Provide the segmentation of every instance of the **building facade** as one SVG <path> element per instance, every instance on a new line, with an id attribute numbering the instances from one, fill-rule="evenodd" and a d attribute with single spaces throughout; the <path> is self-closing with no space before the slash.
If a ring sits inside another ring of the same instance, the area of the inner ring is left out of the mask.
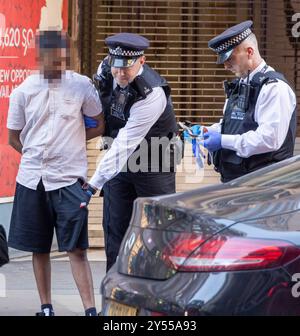
<path id="1" fill-rule="evenodd" d="M 221 0 L 209 1 L 201 0 L 173 1 L 158 0 L 154 1 L 124 0 L 92 0 L 77 2 L 77 10 L 76 19 L 80 26 L 77 44 L 79 49 L 77 64 L 81 72 L 89 76 L 95 73 L 101 61 L 108 52 L 103 40 L 108 36 L 120 32 L 129 32 L 141 34 L 151 40 L 151 47 L 146 51 L 147 62 L 168 80 L 172 90 L 172 96 L 177 120 L 186 120 L 206 125 L 220 121 L 224 101 L 223 80 L 232 78 L 231 72 L 225 71 L 222 65 L 216 65 L 216 55 L 206 46 L 209 40 L 227 28 L 240 22 L 251 19 L 254 23 L 254 31 L 258 39 L 261 53 L 267 62 L 277 70 L 283 72 L 294 87 L 299 101 L 300 95 L 300 66 L 298 62 L 299 53 L 300 15 L 300 1 L 286 0 L 269 1 L 265 0 L 235 0 L 225 1 Z M 206 166 L 204 172 L 200 173 L 193 170 L 193 164 L 189 148 L 184 159 L 189 162 L 177 175 L 177 187 L 179 191 L 219 182 L 219 177 L 211 167 Z M 102 220 L 102 198 L 94 198 L 90 206 L 90 233 L 92 246 L 103 245 L 103 237 L 100 224 Z M 88 142 L 89 168 L 89 177 L 93 172 L 102 154 L 97 150 L 97 140 Z M 300 131 L 298 126 L 298 136 Z"/>

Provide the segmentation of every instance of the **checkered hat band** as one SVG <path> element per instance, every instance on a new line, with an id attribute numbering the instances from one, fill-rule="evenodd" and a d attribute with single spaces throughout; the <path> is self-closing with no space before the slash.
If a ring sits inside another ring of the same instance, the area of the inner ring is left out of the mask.
<path id="1" fill-rule="evenodd" d="M 223 43 L 214 50 L 218 53 L 221 53 L 229 49 L 233 46 L 235 46 L 239 44 L 245 39 L 252 33 L 251 29 L 248 28 L 243 32 L 227 41 Z"/>
<path id="2" fill-rule="evenodd" d="M 144 50 L 138 50 L 140 51 L 132 50 L 126 50 L 121 48 L 121 47 L 114 48 L 116 49 L 109 48 L 109 53 L 114 56 L 131 57 L 135 57 L 140 56 L 144 54 Z"/>

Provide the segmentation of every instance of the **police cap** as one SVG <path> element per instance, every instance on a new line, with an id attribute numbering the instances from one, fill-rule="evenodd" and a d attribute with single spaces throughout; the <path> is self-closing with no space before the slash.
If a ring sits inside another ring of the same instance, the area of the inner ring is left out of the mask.
<path id="1" fill-rule="evenodd" d="M 218 54 L 217 64 L 223 64 L 231 55 L 235 47 L 241 43 L 252 33 L 251 28 L 253 24 L 252 20 L 248 20 L 229 28 L 219 35 L 215 37 L 208 42 L 208 47 Z"/>
<path id="2" fill-rule="evenodd" d="M 136 34 L 130 33 L 121 33 L 108 37 L 105 40 L 106 45 L 109 47 L 109 62 L 110 66 L 117 67 L 129 67 L 133 65 L 138 58 L 144 54 L 144 50 L 149 47 L 149 40 L 142 36 Z"/>

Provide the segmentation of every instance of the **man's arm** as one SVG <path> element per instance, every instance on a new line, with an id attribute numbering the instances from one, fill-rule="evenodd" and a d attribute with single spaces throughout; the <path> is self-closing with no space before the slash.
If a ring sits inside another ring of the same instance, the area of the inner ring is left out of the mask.
<path id="1" fill-rule="evenodd" d="M 21 154 L 22 154 L 22 147 L 23 147 L 20 140 L 20 136 L 21 130 L 13 130 L 9 129 L 8 131 L 8 135 L 9 139 L 8 141 L 10 146 L 11 146 L 17 151 Z"/>
<path id="2" fill-rule="evenodd" d="M 148 95 L 146 99 L 136 102 L 132 107 L 130 111 L 130 116 L 125 126 L 119 130 L 118 136 L 114 140 L 110 149 L 104 156 L 89 183 L 93 188 L 101 189 L 105 182 L 113 178 L 116 174 L 120 172 L 127 160 L 144 138 L 150 129 L 159 118 L 166 106 L 167 100 L 164 92 L 162 88 L 158 87 L 153 89 L 153 92 Z"/>
<path id="3" fill-rule="evenodd" d="M 9 145 L 13 147 L 16 151 L 22 154 L 22 150 L 23 146 L 20 140 L 20 135 L 22 130 L 26 124 L 25 111 L 26 101 L 25 96 L 21 90 L 20 92 L 20 87 L 15 88 L 10 95 L 9 102 L 9 107 L 7 121 L 8 137 L 8 141 Z"/>
<path id="4" fill-rule="evenodd" d="M 94 128 L 86 128 L 86 140 L 89 140 L 96 137 L 103 135 L 105 130 L 105 124 L 104 113 L 102 113 L 97 116 L 91 117 L 90 117 L 98 122 L 98 126 Z"/>

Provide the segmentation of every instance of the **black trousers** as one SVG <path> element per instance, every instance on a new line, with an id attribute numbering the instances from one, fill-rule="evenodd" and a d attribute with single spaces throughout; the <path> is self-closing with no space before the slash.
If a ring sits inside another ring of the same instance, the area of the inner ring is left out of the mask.
<path id="1" fill-rule="evenodd" d="M 175 172 L 161 173 L 151 173 L 139 172 L 135 173 L 125 172 L 124 173 L 120 173 L 113 179 L 105 183 L 103 188 L 104 194 L 103 219 L 103 224 L 105 243 L 105 248 L 107 260 L 107 272 L 116 261 L 122 240 L 128 227 L 131 218 L 134 200 L 138 197 L 148 197 L 161 195 L 175 193 Z"/>

